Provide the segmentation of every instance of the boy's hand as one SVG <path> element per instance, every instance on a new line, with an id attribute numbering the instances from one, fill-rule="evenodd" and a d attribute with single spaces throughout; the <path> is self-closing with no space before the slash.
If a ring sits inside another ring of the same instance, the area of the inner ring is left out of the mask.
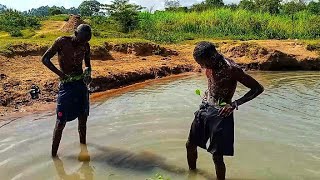
<path id="1" fill-rule="evenodd" d="M 84 81 L 87 86 L 92 82 L 91 73 L 91 67 L 86 67 L 84 71 Z"/>
<path id="2" fill-rule="evenodd" d="M 235 108 L 229 104 L 226 105 L 222 108 L 219 110 L 219 116 L 227 117 L 227 116 L 231 115 Z"/>
<path id="3" fill-rule="evenodd" d="M 84 78 L 84 81 L 87 86 L 92 82 L 92 80 L 91 76 L 88 76 Z"/>

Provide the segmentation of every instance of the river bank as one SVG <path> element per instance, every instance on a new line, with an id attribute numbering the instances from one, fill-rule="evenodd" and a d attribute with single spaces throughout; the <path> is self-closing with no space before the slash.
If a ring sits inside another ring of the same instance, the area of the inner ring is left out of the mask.
<path id="1" fill-rule="evenodd" d="M 190 72 L 201 72 L 200 68 L 194 61 L 192 55 L 193 49 L 197 41 L 190 41 L 182 44 L 168 45 L 161 46 L 153 43 L 133 43 L 113 44 L 105 43 L 101 46 L 92 46 L 92 54 L 93 80 L 91 85 L 94 93 L 100 92 L 125 86 L 151 79 L 155 79 L 175 74 Z M 4 120 L 9 114 L 32 111 L 55 103 L 58 87 L 58 78 L 41 64 L 41 56 L 47 47 L 37 46 L 29 44 L 16 45 L 11 47 L 10 54 L 0 56 L 0 65 L 1 69 L 0 74 L 0 118 Z M 221 40 L 214 41 L 222 54 L 234 60 L 246 70 L 266 70 L 271 71 L 278 70 L 320 70 L 320 63 L 319 52 L 308 50 L 308 46 L 302 42 L 293 40 L 282 41 L 278 40 L 250 41 L 238 41 Z M 40 98 L 33 101 L 28 93 L 32 84 L 36 84 L 40 87 L 41 93 Z M 52 61 L 57 65 L 57 58 Z"/>

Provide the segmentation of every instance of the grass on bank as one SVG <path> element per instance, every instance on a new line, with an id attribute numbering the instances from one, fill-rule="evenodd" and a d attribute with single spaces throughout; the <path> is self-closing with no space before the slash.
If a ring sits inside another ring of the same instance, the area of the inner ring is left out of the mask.
<path id="1" fill-rule="evenodd" d="M 158 12 L 153 14 L 145 12 L 139 14 L 140 23 L 136 30 L 129 33 L 124 33 L 120 32 L 119 27 L 115 21 L 106 17 L 93 17 L 89 18 L 85 17 L 83 19 L 93 27 L 93 37 L 90 43 L 93 46 L 101 46 L 106 42 L 118 44 L 124 43 L 147 42 L 153 42 L 163 44 L 171 43 L 180 44 L 193 44 L 200 40 L 231 41 L 258 39 L 296 39 L 308 45 L 310 50 L 320 51 L 320 16 L 314 15 L 307 12 L 300 12 L 295 14 L 292 22 L 292 16 L 284 15 L 271 15 L 267 13 L 260 13 L 243 10 L 234 10 L 223 8 L 222 9 L 210 10 L 199 12 Z M 7 53 L 12 45 L 23 44 L 28 44 L 42 46 L 50 46 L 57 37 L 65 35 L 72 35 L 72 33 L 62 33 L 60 29 L 69 17 L 68 15 L 58 15 L 54 16 L 41 18 L 39 29 L 27 29 L 21 30 L 22 37 L 11 37 L 8 32 L 0 31 L 0 54 Z"/>
<path id="2" fill-rule="evenodd" d="M 320 16 L 311 14 L 307 12 L 299 12 L 292 16 L 288 15 L 272 15 L 268 13 L 261 13 L 244 10 L 234 10 L 224 8 L 204 11 L 202 12 L 168 12 L 168 11 L 151 14 L 147 12 L 139 14 L 141 21 L 138 29 L 146 34 L 147 39 L 163 42 L 176 42 L 186 40 L 202 38 L 215 38 L 244 40 L 257 39 L 311 39 L 320 38 Z"/>
<path id="3" fill-rule="evenodd" d="M 8 32 L 0 31 L 0 54 L 5 55 L 12 55 L 12 46 L 24 44 L 27 44 L 31 46 L 44 47 L 48 47 L 53 44 L 53 43 L 58 37 L 63 36 L 73 35 L 73 33 L 64 33 L 60 31 L 61 28 L 65 23 L 63 19 L 64 18 L 69 16 L 63 15 L 58 15 L 60 16 L 55 16 L 47 18 L 41 21 L 41 26 L 38 30 L 30 29 L 26 29 L 21 31 L 22 35 L 21 37 L 11 37 Z M 93 36 L 90 42 L 91 46 L 103 46 L 105 42 L 116 44 L 130 43 L 143 42 L 150 42 L 144 39 L 138 38 L 130 38 L 116 37 L 112 36 L 112 32 L 109 32 L 109 36 L 102 37 L 100 36 Z"/>

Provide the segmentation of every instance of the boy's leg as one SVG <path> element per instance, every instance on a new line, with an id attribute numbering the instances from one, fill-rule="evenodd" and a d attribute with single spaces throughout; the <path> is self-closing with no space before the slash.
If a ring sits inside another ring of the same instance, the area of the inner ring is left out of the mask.
<path id="1" fill-rule="evenodd" d="M 217 180 L 225 180 L 226 169 L 224 161 L 222 154 L 221 156 L 213 156 L 213 160 L 215 165 Z"/>
<path id="2" fill-rule="evenodd" d="M 84 114 L 78 117 L 78 129 L 80 141 L 81 144 L 86 144 L 86 136 L 87 124 L 87 120 L 88 116 L 85 114 Z"/>
<path id="3" fill-rule="evenodd" d="M 56 121 L 56 123 L 53 134 L 52 149 L 51 154 L 52 152 L 52 157 L 56 157 L 57 155 L 57 153 L 61 139 L 63 130 L 66 124 L 67 123 L 62 123 L 58 121 Z"/>
<path id="4" fill-rule="evenodd" d="M 191 141 L 187 141 L 186 145 L 187 153 L 187 159 L 190 171 L 191 170 L 195 170 L 196 168 L 196 164 L 198 156 L 197 150 L 197 146 L 191 143 L 189 142 Z"/>

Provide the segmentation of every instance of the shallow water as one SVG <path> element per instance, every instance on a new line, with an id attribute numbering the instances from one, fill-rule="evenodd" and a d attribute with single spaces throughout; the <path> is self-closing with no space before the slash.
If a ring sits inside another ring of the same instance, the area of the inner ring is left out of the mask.
<path id="1" fill-rule="evenodd" d="M 147 179 L 158 173 L 175 180 L 186 179 L 194 180 L 209 179 L 214 177 L 214 169 L 210 154 L 203 150 L 199 150 L 198 166 L 200 170 L 198 174 L 189 174 L 187 170 L 185 144 L 191 122 L 200 102 L 200 98 L 193 91 L 198 88 L 205 91 L 206 81 L 203 76 L 193 75 L 175 80 L 166 80 L 141 89 L 134 90 L 93 105 L 88 124 L 88 148 L 80 147 L 78 143 L 77 126 L 77 121 L 69 123 L 64 132 L 59 152 L 60 160 L 51 160 L 50 155 L 52 132 L 54 124 L 54 115 L 44 114 L 24 117 L 0 128 L 0 180 L 15 179 L 112 179 Z M 228 170 L 227 177 L 231 179 L 320 179 L 320 72 L 256 72 L 251 74 L 259 80 L 265 87 L 265 93 L 253 101 L 240 107 L 235 116 L 236 132 L 235 157 L 225 158 Z M 235 97 L 245 94 L 246 89 L 240 85 Z"/>

